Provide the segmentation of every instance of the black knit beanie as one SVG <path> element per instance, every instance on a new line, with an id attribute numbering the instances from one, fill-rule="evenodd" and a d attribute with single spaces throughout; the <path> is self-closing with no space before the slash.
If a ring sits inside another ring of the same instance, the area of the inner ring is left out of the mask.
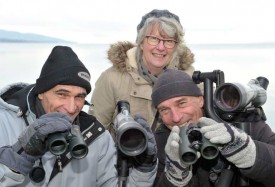
<path id="1" fill-rule="evenodd" d="M 159 18 L 160 17 L 173 18 L 180 23 L 179 17 L 176 15 L 172 13 L 167 10 L 161 10 L 156 9 L 152 10 L 152 11 L 148 13 L 143 16 L 141 21 L 138 25 L 137 27 L 137 31 L 139 31 L 144 25 L 144 24 L 148 18 L 153 17 Z"/>
<path id="2" fill-rule="evenodd" d="M 198 86 L 196 85 L 188 74 L 182 71 L 178 70 L 170 69 L 166 69 L 158 78 L 154 86 L 153 87 L 152 95 L 151 95 L 154 106 L 156 107 L 162 102 L 166 100 L 174 97 L 183 96 L 202 96 L 202 94 Z"/>
<path id="3" fill-rule="evenodd" d="M 36 80 L 35 93 L 38 94 L 45 92 L 49 90 L 55 86 L 60 84 L 63 85 L 70 85 L 79 86 L 86 89 L 88 95 L 91 90 L 90 77 L 90 73 L 71 48 L 66 46 L 55 46 L 52 50 L 41 71 L 39 78 Z"/>

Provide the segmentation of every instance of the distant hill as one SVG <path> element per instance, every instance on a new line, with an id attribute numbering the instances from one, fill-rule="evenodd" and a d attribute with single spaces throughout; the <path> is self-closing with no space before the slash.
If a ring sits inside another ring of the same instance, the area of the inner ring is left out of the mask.
<path id="1" fill-rule="evenodd" d="M 13 31 L 1 30 L 0 28 L 0 43 L 8 42 L 21 43 L 27 42 L 28 43 L 33 43 L 31 42 L 38 43 L 52 43 L 61 42 L 72 43 L 72 42 L 57 38 L 40 35 L 36 34 L 28 33 L 22 33 Z"/>

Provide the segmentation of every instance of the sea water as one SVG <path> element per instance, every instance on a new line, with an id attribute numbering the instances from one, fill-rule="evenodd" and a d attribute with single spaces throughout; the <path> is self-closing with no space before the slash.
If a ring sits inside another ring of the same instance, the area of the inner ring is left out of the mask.
<path id="1" fill-rule="evenodd" d="M 215 70 L 223 71 L 225 76 L 225 82 L 240 83 L 244 85 L 248 83 L 251 79 L 255 79 L 260 76 L 266 77 L 269 80 L 269 84 L 267 90 L 267 100 L 263 107 L 267 117 L 267 122 L 274 131 L 275 129 L 275 115 L 273 115 L 273 108 L 275 105 L 275 71 L 273 67 L 275 59 L 275 45 L 255 45 L 251 44 L 243 45 L 228 45 L 224 44 L 216 45 L 194 45 L 190 44 L 189 46 L 195 56 L 195 61 L 194 66 L 197 71 L 204 72 L 212 72 Z M 89 70 L 91 74 L 91 82 L 93 89 L 96 80 L 104 70 L 111 66 L 111 64 L 107 58 L 107 51 L 110 46 L 109 44 L 64 44 L 42 43 L 0 43 L 0 86 L 1 88 L 8 84 L 19 82 L 34 83 L 39 76 L 42 67 L 53 47 L 57 45 L 67 45 L 73 48 L 81 60 Z M 89 102 L 91 94 L 86 97 Z"/>

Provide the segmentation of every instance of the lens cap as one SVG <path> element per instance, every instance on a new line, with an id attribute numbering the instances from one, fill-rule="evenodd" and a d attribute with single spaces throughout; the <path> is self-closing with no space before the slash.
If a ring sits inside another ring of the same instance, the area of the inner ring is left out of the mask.
<path id="1" fill-rule="evenodd" d="M 29 177 L 33 182 L 38 183 L 44 180 L 45 176 L 45 169 L 44 171 L 43 167 L 39 166 L 35 167 L 34 167 L 29 174 Z"/>

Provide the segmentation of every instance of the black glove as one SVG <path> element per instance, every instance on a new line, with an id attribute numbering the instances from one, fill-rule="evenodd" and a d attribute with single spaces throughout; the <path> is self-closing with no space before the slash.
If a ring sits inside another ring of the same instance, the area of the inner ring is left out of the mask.
<path id="1" fill-rule="evenodd" d="M 8 167 L 13 170 L 25 175 L 31 170 L 33 165 L 35 161 L 43 155 L 47 150 L 46 143 L 45 145 L 45 140 L 49 134 L 57 132 L 62 132 L 70 130 L 72 125 L 72 120 L 66 115 L 62 113 L 54 112 L 55 113 L 50 113 L 43 115 L 38 119 L 37 119 L 31 124 L 27 127 L 25 131 L 23 131 L 19 137 L 17 142 L 12 146 L 5 146 L 0 148 L 0 162 Z"/>
<path id="2" fill-rule="evenodd" d="M 157 163 L 157 148 L 155 138 L 153 133 L 149 125 L 145 119 L 140 115 L 136 115 L 135 117 L 134 115 L 134 120 L 138 123 L 145 129 L 147 133 L 148 143 L 147 149 L 141 154 L 137 156 L 136 155 L 135 161 L 136 159 L 135 168 L 138 170 L 142 172 L 148 172 L 152 171 L 155 167 Z"/>

